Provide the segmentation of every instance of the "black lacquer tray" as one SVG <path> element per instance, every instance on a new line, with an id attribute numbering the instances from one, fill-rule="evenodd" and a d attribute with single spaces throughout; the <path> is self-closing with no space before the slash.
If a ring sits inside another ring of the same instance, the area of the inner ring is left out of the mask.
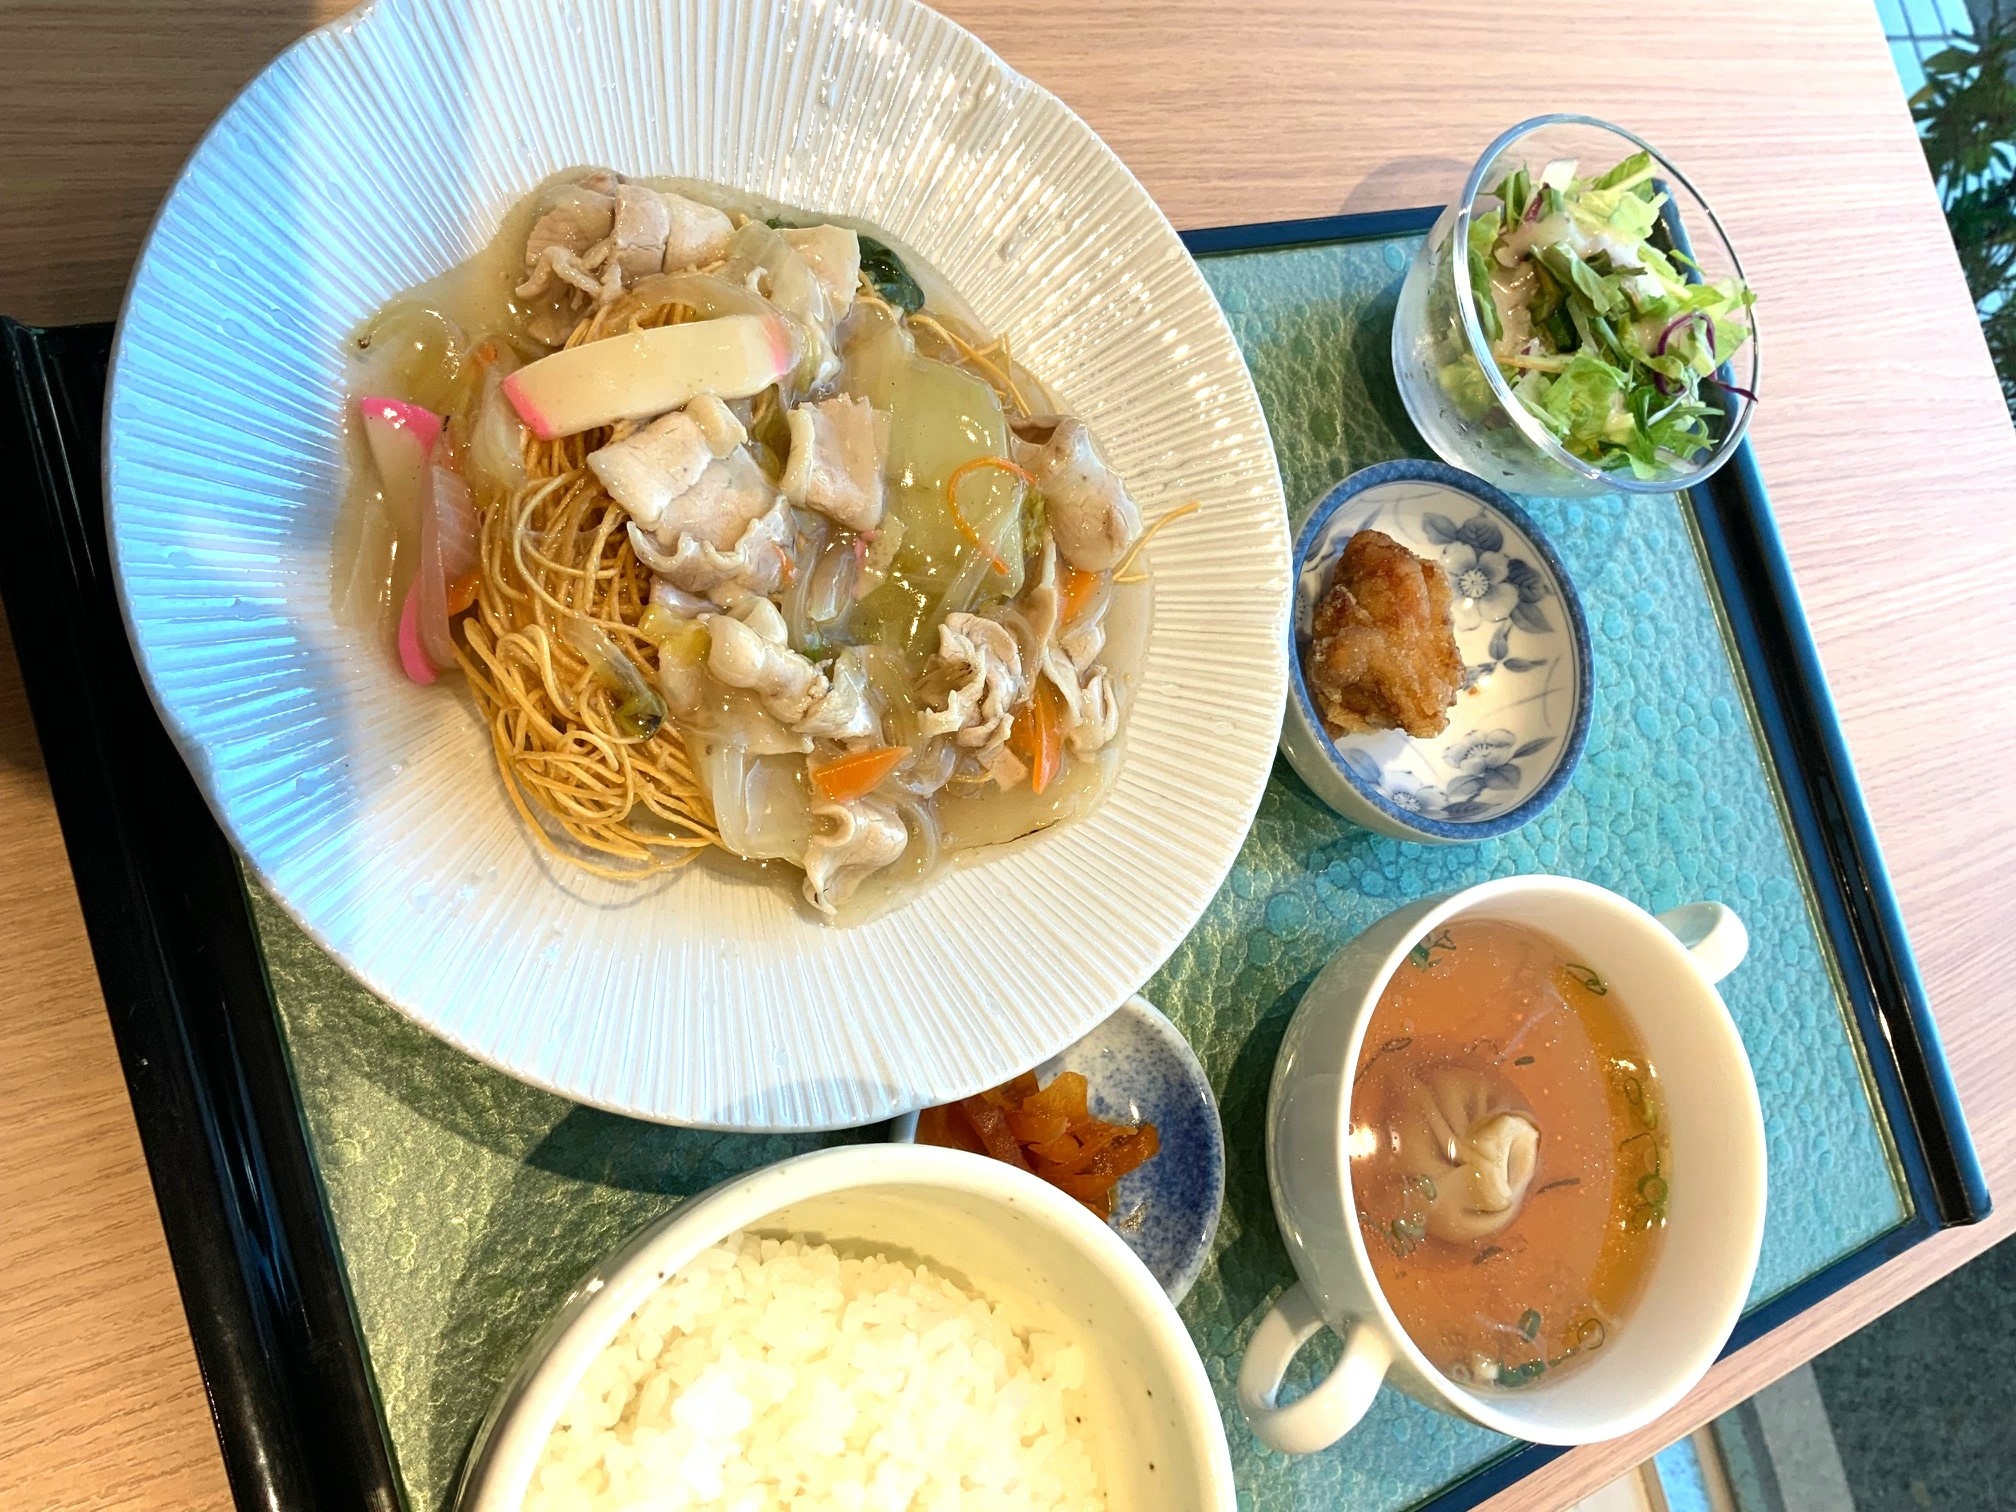
<path id="1" fill-rule="evenodd" d="M 377 1397 L 372 1367 L 238 863 L 152 710 L 123 631 L 104 534 L 98 440 L 111 328 L 38 330 L 0 323 L 6 369 L 0 435 L 17 529 L 0 580 L 95 956 L 234 1492 L 242 1507 L 395 1509 L 406 1501 Z M 1941 1228 L 1979 1220 L 1990 1205 L 1754 461 L 1748 450 L 1685 502 L 1783 803 L 1784 815 L 1899 1169 L 1906 1220 L 1752 1308 L 1730 1347 L 1753 1340 Z M 1200 259 L 1418 236 L 1433 218 L 1425 211 L 1195 233 L 1185 239 Z M 1555 1452 L 1529 1447 L 1513 1450 L 1429 1496 L 1434 1507 L 1471 1506 Z"/>

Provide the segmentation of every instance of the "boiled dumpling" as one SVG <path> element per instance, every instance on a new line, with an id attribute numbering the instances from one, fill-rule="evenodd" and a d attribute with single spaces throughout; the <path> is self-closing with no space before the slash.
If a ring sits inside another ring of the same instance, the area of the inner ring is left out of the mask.
<path id="1" fill-rule="evenodd" d="M 1540 1133 L 1532 1117 L 1506 1082 L 1491 1072 L 1441 1064 L 1401 1077 L 1395 1089 L 1397 1152 L 1402 1169 L 1433 1184 L 1425 1223 L 1429 1236 L 1449 1242 L 1472 1242 L 1498 1232 L 1516 1217 L 1537 1169 Z"/>

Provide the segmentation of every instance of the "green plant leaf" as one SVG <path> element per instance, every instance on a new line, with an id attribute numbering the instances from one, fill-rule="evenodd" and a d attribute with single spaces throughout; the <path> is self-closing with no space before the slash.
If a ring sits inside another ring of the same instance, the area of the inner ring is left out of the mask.
<path id="1" fill-rule="evenodd" d="M 925 301 L 921 288 L 897 254 L 886 245 L 872 237 L 860 235 L 861 270 L 884 299 L 908 313 L 913 313 L 922 308 Z"/>

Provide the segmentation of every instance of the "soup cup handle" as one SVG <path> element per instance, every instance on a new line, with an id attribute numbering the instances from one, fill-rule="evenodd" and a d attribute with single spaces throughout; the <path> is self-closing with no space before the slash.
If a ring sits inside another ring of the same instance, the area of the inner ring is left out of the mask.
<path id="1" fill-rule="evenodd" d="M 1684 905 L 1659 914 L 1656 919 L 1686 948 L 1707 981 L 1714 984 L 1727 976 L 1746 957 L 1749 941 L 1747 931 L 1739 915 L 1725 905 L 1713 902 L 1699 902 Z"/>
<path id="2" fill-rule="evenodd" d="M 1300 1282 L 1288 1287 L 1256 1329 L 1242 1359 L 1237 1386 L 1239 1405 L 1251 1430 L 1266 1446 L 1290 1454 L 1309 1454 L 1333 1444 L 1358 1424 L 1374 1399 L 1390 1365 L 1392 1353 L 1379 1331 L 1359 1320 L 1340 1332 L 1346 1340 L 1344 1354 L 1328 1376 L 1305 1395 L 1284 1407 L 1276 1402 L 1287 1369 L 1297 1352 L 1326 1325 L 1313 1300 Z"/>

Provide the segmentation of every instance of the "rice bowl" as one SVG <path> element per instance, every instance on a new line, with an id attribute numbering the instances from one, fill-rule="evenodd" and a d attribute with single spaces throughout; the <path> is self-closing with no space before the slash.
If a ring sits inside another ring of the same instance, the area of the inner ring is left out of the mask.
<path id="1" fill-rule="evenodd" d="M 867 1145 L 831 1149 L 781 1162 L 694 1198 L 642 1233 L 583 1280 L 531 1347 L 476 1437 L 457 1503 L 460 1512 L 515 1512 L 541 1504 L 528 1498 L 556 1424 L 597 1424 L 584 1439 L 606 1458 L 609 1444 L 593 1436 L 627 1417 L 632 1429 L 648 1404 L 650 1423 L 671 1412 L 670 1399 L 641 1402 L 651 1372 L 639 1362 L 600 1380 L 587 1380 L 633 1319 L 646 1328 L 673 1316 L 644 1310 L 654 1297 L 674 1295 L 665 1284 L 733 1235 L 759 1235 L 754 1270 L 765 1254 L 803 1268 L 803 1250 L 786 1257 L 781 1240 L 792 1236 L 854 1259 L 854 1305 L 883 1306 L 868 1296 L 936 1295 L 941 1342 L 957 1335 L 977 1359 L 1006 1339 L 1001 1358 L 969 1371 L 956 1353 L 938 1372 L 905 1372 L 918 1390 L 943 1381 L 968 1382 L 982 1401 L 987 1372 L 1029 1424 L 1067 1404 L 1105 1506 L 1175 1512 L 1229 1512 L 1236 1504 L 1222 1420 L 1193 1342 L 1158 1284 L 1120 1238 L 1072 1200 L 1028 1174 L 963 1152 L 915 1146 Z M 804 1451 L 756 1451 L 777 1480 L 794 1452 L 799 1485 L 816 1474 L 857 1485 L 874 1475 L 931 1473 L 1013 1480 L 1013 1472 L 953 1462 L 948 1438 L 927 1426 L 923 1455 L 907 1445 L 846 1470 L 806 1469 Z M 703 1423 L 709 1412 L 750 1393 L 760 1372 L 733 1369 L 733 1390 L 709 1388 L 690 1402 L 683 1453 L 727 1436 L 739 1439 L 732 1456 L 712 1455 L 726 1479 L 751 1480 L 749 1440 L 730 1418 Z M 712 1295 L 720 1278 L 699 1275 L 684 1297 L 711 1306 L 689 1312 L 680 1331 L 711 1364 L 746 1330 Z M 996 1501 L 997 1506 L 1090 1506 L 1061 1438 L 1044 1449 L 1056 1488 L 1048 1500 Z M 654 1361 L 678 1345 L 671 1332 L 650 1339 Z M 826 1426 L 824 1410 L 798 1421 L 802 1436 Z M 852 1387 L 834 1421 L 867 1401 Z M 574 1406 L 586 1380 L 585 1401 L 603 1404 L 583 1415 Z M 627 1336 L 636 1363 L 642 1327 Z M 1042 1430 L 1017 1435 L 1031 1448 Z M 843 1493 L 817 1505 L 848 1505 Z"/>

